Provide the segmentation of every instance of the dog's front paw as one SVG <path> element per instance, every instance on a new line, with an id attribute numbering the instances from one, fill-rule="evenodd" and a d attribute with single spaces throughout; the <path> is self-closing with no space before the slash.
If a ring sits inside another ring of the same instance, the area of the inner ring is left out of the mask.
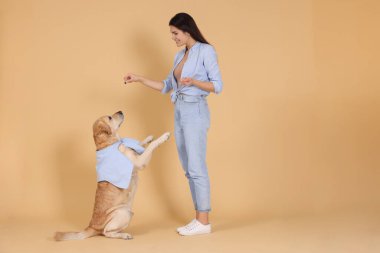
<path id="1" fill-rule="evenodd" d="M 154 137 L 152 135 L 148 135 L 150 136 L 146 137 L 146 140 L 145 138 L 144 143 L 148 144 L 149 143 L 153 141 Z"/>
<path id="2" fill-rule="evenodd" d="M 158 138 L 157 141 L 158 145 L 159 145 L 165 142 L 169 139 L 170 136 L 170 132 L 167 132 L 165 133 Z"/>
<path id="3" fill-rule="evenodd" d="M 118 148 L 120 152 L 124 153 L 126 151 L 126 147 L 122 144 L 120 144 Z"/>
<path id="4" fill-rule="evenodd" d="M 164 133 L 161 137 L 163 138 L 163 141 L 167 141 L 168 140 L 170 136 L 170 132 L 168 132 Z"/>

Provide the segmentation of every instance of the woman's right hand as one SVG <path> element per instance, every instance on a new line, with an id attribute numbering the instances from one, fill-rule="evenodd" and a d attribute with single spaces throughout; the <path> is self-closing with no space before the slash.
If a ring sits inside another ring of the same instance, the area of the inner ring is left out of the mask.
<path id="1" fill-rule="evenodd" d="M 125 84 L 134 82 L 138 82 L 141 81 L 141 77 L 137 75 L 130 73 L 128 73 L 128 74 L 124 76 L 124 82 Z"/>
<path id="2" fill-rule="evenodd" d="M 124 76 L 124 82 L 125 84 L 135 82 L 139 82 L 148 87 L 155 89 L 155 90 L 160 91 L 164 88 L 164 84 L 163 82 L 155 81 L 149 79 L 145 77 L 133 74 L 132 73 L 128 73 L 128 74 Z"/>

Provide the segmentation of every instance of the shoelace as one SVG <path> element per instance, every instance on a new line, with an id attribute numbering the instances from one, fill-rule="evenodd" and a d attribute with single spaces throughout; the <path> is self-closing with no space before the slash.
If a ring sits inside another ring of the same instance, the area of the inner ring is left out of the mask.
<path id="1" fill-rule="evenodd" d="M 185 225 L 184 229 L 188 229 L 190 227 L 195 223 L 196 223 L 196 220 L 192 220 L 189 224 Z"/>
<path id="2" fill-rule="evenodd" d="M 188 227 L 190 228 L 187 228 L 188 231 L 192 231 L 193 230 L 199 226 L 199 223 L 197 222 L 192 223 L 194 224 L 190 224 L 192 225 Z"/>

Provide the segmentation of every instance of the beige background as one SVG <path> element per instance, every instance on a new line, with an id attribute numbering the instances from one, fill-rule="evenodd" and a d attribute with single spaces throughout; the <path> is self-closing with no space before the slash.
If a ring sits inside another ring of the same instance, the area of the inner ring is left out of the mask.
<path id="1" fill-rule="evenodd" d="M 212 189 L 212 217 L 216 222 L 227 219 L 243 221 L 277 217 L 288 217 L 346 212 L 364 213 L 380 211 L 379 183 L 380 179 L 380 99 L 380 32 L 380 3 L 375 0 L 245 0 L 212 1 L 196 0 L 136 1 L 114 0 L 104 1 L 66 0 L 0 0 L 0 6 L 0 220 L 65 220 L 75 225 L 71 228 L 77 230 L 85 226 L 90 218 L 96 184 L 95 155 L 91 125 L 99 116 L 121 110 L 127 114 L 127 119 L 120 132 L 122 136 L 141 139 L 150 134 L 157 136 L 166 131 L 173 132 L 173 107 L 169 97 L 137 84 L 124 86 L 122 78 L 129 70 L 157 80 L 164 79 L 172 66 L 173 58 L 178 49 L 170 37 L 168 21 L 176 12 L 187 11 L 194 17 L 204 35 L 216 47 L 225 88 L 221 94 L 209 96 L 212 122 L 208 140 L 208 163 Z M 140 174 L 140 186 L 134 203 L 135 222 L 186 221 L 194 214 L 190 194 L 177 156 L 174 137 L 157 151 L 148 169 Z"/>

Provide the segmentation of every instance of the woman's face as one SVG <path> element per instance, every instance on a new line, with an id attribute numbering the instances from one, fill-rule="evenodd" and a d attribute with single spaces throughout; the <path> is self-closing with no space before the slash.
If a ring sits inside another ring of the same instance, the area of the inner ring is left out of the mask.
<path id="1" fill-rule="evenodd" d="M 170 31 L 172 36 L 172 38 L 175 42 L 178 48 L 179 47 L 185 45 L 189 41 L 187 40 L 191 37 L 189 33 L 183 31 L 173 26 L 168 26 L 170 27 Z"/>

